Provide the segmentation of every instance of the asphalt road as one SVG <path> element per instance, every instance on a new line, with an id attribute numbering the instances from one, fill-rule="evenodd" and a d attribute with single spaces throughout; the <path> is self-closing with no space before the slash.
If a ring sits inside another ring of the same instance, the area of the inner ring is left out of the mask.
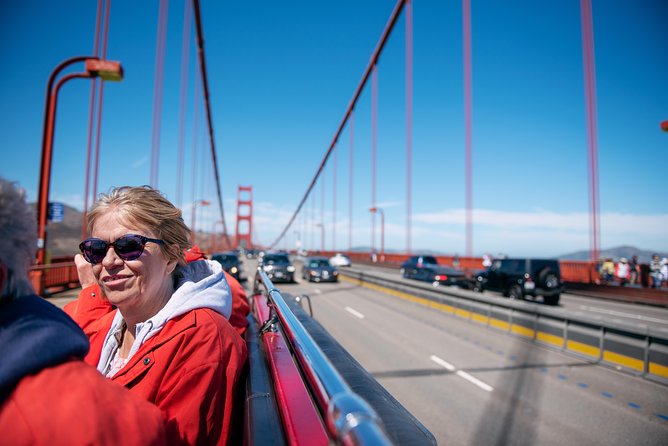
<path id="1" fill-rule="evenodd" d="M 569 444 L 605 445 L 640 444 L 668 444 L 668 387 L 575 358 L 443 313 L 437 310 L 349 283 L 306 284 L 299 279 L 298 283 L 277 285 L 280 290 L 293 294 L 307 294 L 311 298 L 315 318 L 386 388 L 434 434 L 440 444 L 462 445 L 493 444 L 562 445 Z"/>

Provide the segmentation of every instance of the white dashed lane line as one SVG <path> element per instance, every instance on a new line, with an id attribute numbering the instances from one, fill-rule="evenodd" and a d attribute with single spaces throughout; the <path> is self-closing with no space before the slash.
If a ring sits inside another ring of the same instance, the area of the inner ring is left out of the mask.
<path id="1" fill-rule="evenodd" d="M 451 372 L 455 372 L 456 375 L 462 378 L 484 390 L 489 392 L 493 391 L 493 387 L 479 379 L 473 376 L 466 372 L 459 370 L 453 365 L 435 355 L 431 355 L 430 358 L 431 360 L 442 367 Z"/>
<path id="2" fill-rule="evenodd" d="M 365 316 L 361 313 L 354 309 L 350 307 L 346 306 L 345 309 L 348 312 L 354 316 L 360 319 L 364 319 Z"/>

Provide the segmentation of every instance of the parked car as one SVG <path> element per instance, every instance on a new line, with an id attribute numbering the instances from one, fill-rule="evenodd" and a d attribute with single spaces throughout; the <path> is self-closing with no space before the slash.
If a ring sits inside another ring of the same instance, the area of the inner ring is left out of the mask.
<path id="1" fill-rule="evenodd" d="M 419 280 L 430 282 L 435 286 L 441 285 L 459 285 L 466 280 L 466 276 L 464 272 L 455 268 L 439 265 L 437 259 L 433 256 L 421 255 L 411 257 L 401 265 L 401 272 L 404 278 Z"/>
<path id="2" fill-rule="evenodd" d="M 224 270 L 233 276 L 239 281 L 245 280 L 242 274 L 242 265 L 236 252 L 232 251 L 226 252 L 216 253 L 212 255 L 212 260 L 217 261 L 221 264 Z"/>
<path id="3" fill-rule="evenodd" d="M 295 269 L 287 253 L 265 253 L 261 259 L 261 266 L 263 270 L 273 282 L 294 282 L 294 277 Z"/>
<path id="4" fill-rule="evenodd" d="M 495 259 L 487 270 L 477 274 L 474 286 L 477 291 L 488 290 L 501 292 L 505 296 L 514 299 L 522 299 L 528 295 L 534 297 L 541 295 L 545 304 L 552 305 L 558 305 L 561 293 L 565 290 L 561 276 L 559 262 L 551 259 L 511 258 Z"/>
<path id="5" fill-rule="evenodd" d="M 337 253 L 337 254 L 329 258 L 329 262 L 331 266 L 338 267 L 350 267 L 352 262 L 350 258 L 346 255 L 341 253 Z"/>
<path id="6" fill-rule="evenodd" d="M 302 278 L 305 280 L 319 282 L 323 281 L 338 282 L 338 272 L 336 268 L 330 264 L 328 257 L 309 257 L 304 260 L 302 271 Z"/>

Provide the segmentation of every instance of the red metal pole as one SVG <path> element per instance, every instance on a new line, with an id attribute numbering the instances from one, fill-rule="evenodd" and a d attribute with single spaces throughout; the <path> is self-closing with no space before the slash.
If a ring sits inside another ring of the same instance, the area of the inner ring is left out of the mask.
<path id="1" fill-rule="evenodd" d="M 406 216 L 406 250 L 409 255 L 412 250 L 411 236 L 412 216 L 412 205 L 411 201 L 412 195 L 412 121 L 413 93 L 412 89 L 413 79 L 413 24 L 412 1 L 408 0 L 406 3 L 406 15 L 405 19 L 406 25 L 406 122 L 406 151 L 407 155 L 406 168 L 406 201 L 407 205 Z"/>
<path id="2" fill-rule="evenodd" d="M 43 264 L 45 258 L 46 236 L 46 229 L 52 160 L 53 142 L 54 138 L 57 95 L 59 89 L 62 84 L 68 80 L 78 77 L 90 77 L 90 73 L 79 73 L 71 74 L 65 77 L 58 82 L 55 89 L 53 85 L 58 74 L 65 68 L 73 63 L 82 62 L 88 59 L 98 59 L 94 57 L 79 56 L 66 60 L 56 67 L 51 74 L 47 83 L 45 113 L 40 171 L 39 192 L 37 208 L 38 230 L 38 239 L 37 264 Z"/>
<path id="3" fill-rule="evenodd" d="M 377 146 L 377 85 L 378 81 L 377 70 L 377 66 L 374 64 L 372 79 L 372 154 L 371 197 L 371 206 L 375 208 L 376 206 L 376 168 Z M 375 224 L 376 226 L 375 212 L 372 216 L 371 253 L 373 254 L 375 250 Z"/>
<path id="4" fill-rule="evenodd" d="M 472 209 L 473 205 L 472 200 L 472 96 L 472 60 L 471 37 L 471 15 L 470 0 L 463 0 L 463 30 L 464 34 L 463 38 L 464 50 L 464 101 L 465 135 L 465 159 L 466 183 L 465 187 L 466 193 L 466 256 L 471 258 L 473 249 L 472 234 Z"/>
<path id="5" fill-rule="evenodd" d="M 349 241 L 348 246 L 349 244 L 348 252 L 352 251 L 352 231 L 353 209 L 353 158 L 354 136 L 354 112 L 351 112 L 350 116 L 349 125 L 349 133 L 350 131 L 349 140 L 349 231 L 348 235 Z"/>
<path id="6" fill-rule="evenodd" d="M 336 188 L 337 166 L 338 152 L 335 146 L 334 154 L 333 177 L 333 204 L 332 227 L 332 250 L 335 251 L 336 249 Z"/>
<path id="7" fill-rule="evenodd" d="M 598 257 L 599 246 L 599 193 L 598 162 L 597 119 L 597 109 L 594 53 L 592 9 L 590 0 L 581 0 L 581 13 L 583 57 L 587 128 L 587 140 L 588 160 L 590 171 L 589 177 L 590 217 L 590 238 L 591 260 L 596 261 Z"/>

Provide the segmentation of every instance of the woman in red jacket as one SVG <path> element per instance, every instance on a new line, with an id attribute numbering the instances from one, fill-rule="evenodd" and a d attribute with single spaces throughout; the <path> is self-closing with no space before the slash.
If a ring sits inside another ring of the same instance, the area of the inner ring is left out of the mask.
<path id="1" fill-rule="evenodd" d="M 233 420 L 242 420 L 242 408 L 233 405 L 247 353 L 244 342 L 228 320 L 232 306 L 230 289 L 221 266 L 216 262 L 203 261 L 185 264 L 184 252 L 189 246 L 190 231 L 184 223 L 179 210 L 155 189 L 145 186 L 116 188 L 95 203 L 88 215 L 88 229 L 91 236 L 80 244 L 81 254 L 76 260 L 83 289 L 76 304 L 66 309 L 89 337 L 91 349 L 85 360 L 106 376 L 157 405 L 165 417 L 168 436 L 175 443 L 198 444 L 227 444 L 230 440 Z M 109 303 L 117 309 L 109 313 Z"/>

